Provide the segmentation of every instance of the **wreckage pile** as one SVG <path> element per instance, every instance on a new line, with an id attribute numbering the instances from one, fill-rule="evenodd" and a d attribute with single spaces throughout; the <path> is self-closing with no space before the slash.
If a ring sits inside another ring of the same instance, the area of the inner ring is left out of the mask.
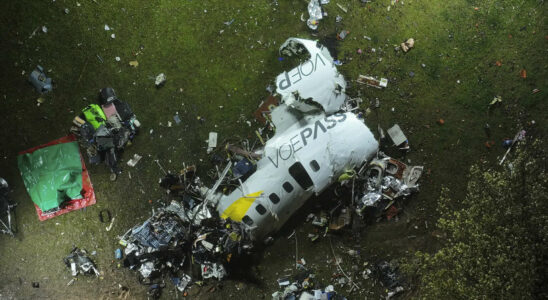
<path id="1" fill-rule="evenodd" d="M 365 124 L 360 108 L 361 98 L 349 99 L 345 93 L 346 82 L 335 66 L 328 49 L 314 41 L 290 38 L 280 48 L 280 55 L 306 57 L 300 65 L 276 77 L 276 93 L 261 104 L 255 116 L 265 127 L 256 132 L 261 147 L 257 149 L 245 139 L 240 147 L 230 141 L 217 149 L 217 134 L 210 134 L 208 149 L 215 167 L 209 174 L 215 182 L 212 188 L 206 188 L 196 173 L 196 166 L 184 166 L 179 174 L 167 174 L 159 183 L 174 198 L 170 203 L 156 210 L 149 219 L 127 231 L 119 240 L 124 248 L 124 266 L 138 272 L 141 283 L 151 285 L 151 295 L 157 296 L 165 276 L 169 277 L 177 289 L 184 292 L 191 284 L 210 278 L 221 280 L 228 275 L 228 265 L 236 256 L 249 254 L 259 241 L 268 243 L 285 222 L 314 194 L 318 195 L 338 181 L 339 199 L 350 192 L 352 196 L 339 201 L 329 215 L 309 218 L 317 226 L 336 231 L 349 224 L 354 215 L 368 219 L 382 215 L 395 216 L 398 211 L 399 200 L 418 190 L 417 182 L 422 172 L 422 167 L 410 167 L 377 151 L 379 143 Z M 332 286 L 321 289 L 312 283 L 313 273 L 307 270 L 303 262 L 299 277 L 280 282 L 283 292 L 274 293 L 273 299 L 333 299 L 336 294 Z M 268 138 L 268 128 L 275 128 L 274 136 Z M 192 272 L 193 266 L 199 266 L 199 272 Z M 266 143 L 261 137 L 267 133 Z"/>
<path id="2" fill-rule="evenodd" d="M 100 274 L 95 265 L 93 261 L 90 259 L 85 250 L 74 247 L 70 253 L 64 260 L 67 267 L 71 269 L 71 274 L 74 278 L 79 274 L 93 274 L 99 276 Z"/>
<path id="3" fill-rule="evenodd" d="M 298 264 L 300 271 L 294 276 L 288 276 L 278 279 L 278 285 L 284 291 L 277 291 L 272 294 L 272 300 L 298 299 L 303 300 L 315 300 L 332 299 L 345 300 L 346 298 L 336 293 L 334 286 L 330 285 L 322 289 L 315 288 L 317 285 L 314 281 L 316 275 L 302 264 Z"/>
<path id="4" fill-rule="evenodd" d="M 214 278 L 221 280 L 227 275 L 226 266 L 231 260 L 233 255 L 240 255 L 252 249 L 252 243 L 241 223 L 220 219 L 217 214 L 212 213 L 206 203 L 191 199 L 186 193 L 185 201 L 178 201 L 174 200 L 167 206 L 161 208 L 154 212 L 152 217 L 141 224 L 131 229 L 120 238 L 120 244 L 124 246 L 124 266 L 139 272 L 139 279 L 141 283 L 149 285 L 156 284 L 162 281 L 162 275 L 168 275 L 179 291 L 183 292 L 193 281 L 191 276 L 186 273 L 191 267 L 190 262 L 200 266 L 200 274 L 203 279 Z"/>
<path id="5" fill-rule="evenodd" d="M 389 157 L 380 152 L 379 154 L 380 158 L 373 159 L 364 170 L 364 176 L 359 173 L 357 177 L 361 179 L 361 186 L 359 192 L 356 196 L 356 211 L 359 216 L 377 217 L 384 212 L 388 211 L 387 218 L 390 219 L 398 213 L 398 209 L 394 206 L 399 198 L 404 198 L 419 190 L 417 182 L 421 175 L 423 170 L 423 166 L 409 166 L 399 161 Z"/>
<path id="6" fill-rule="evenodd" d="M 109 167 L 111 171 L 111 180 L 115 180 L 117 175 L 121 173 L 121 169 L 118 165 L 118 156 L 125 146 L 131 142 L 137 133 L 140 123 L 131 109 L 129 104 L 117 98 L 114 89 L 107 87 L 100 90 L 100 101 L 101 105 L 91 104 L 84 108 L 79 116 L 76 116 L 73 121 L 74 126 L 71 127 L 71 132 L 79 137 L 79 144 L 86 150 L 90 163 L 97 164 L 104 161 Z"/>

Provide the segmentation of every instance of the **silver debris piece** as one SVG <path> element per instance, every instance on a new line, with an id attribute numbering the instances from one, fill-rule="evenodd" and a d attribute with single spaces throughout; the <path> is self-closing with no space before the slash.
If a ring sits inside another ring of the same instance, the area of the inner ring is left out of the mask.
<path id="1" fill-rule="evenodd" d="M 309 19 L 307 21 L 307 25 L 310 29 L 315 30 L 317 30 L 319 22 L 323 17 L 322 9 L 320 4 L 318 0 L 310 0 L 310 1 L 307 8 L 308 10 L 309 15 Z"/>
<path id="2" fill-rule="evenodd" d="M 222 264 L 212 263 L 214 264 L 204 264 L 201 266 L 202 276 L 205 279 L 211 278 L 213 277 L 218 279 L 219 280 L 223 279 L 227 274 L 226 270 Z"/>
<path id="3" fill-rule="evenodd" d="M 81 273 L 82 274 L 93 274 L 99 277 L 100 273 L 96 268 L 95 265 L 88 256 L 86 251 L 75 247 L 71 252 L 64 260 L 65 264 L 71 269 L 71 275 L 76 276 Z"/>
<path id="4" fill-rule="evenodd" d="M 48 77 L 47 76 L 43 68 L 39 65 L 37 65 L 36 69 L 31 72 L 29 76 L 29 80 L 32 85 L 33 85 L 37 92 L 42 93 L 46 93 L 51 91 L 53 87 L 52 84 L 52 79 Z"/>
<path id="5" fill-rule="evenodd" d="M 181 292 L 185 292 L 184 291 L 189 285 L 192 281 L 191 277 L 189 275 L 185 274 L 182 274 L 184 275 L 180 277 L 182 278 L 178 278 L 178 282 L 176 285 L 177 289 Z"/>

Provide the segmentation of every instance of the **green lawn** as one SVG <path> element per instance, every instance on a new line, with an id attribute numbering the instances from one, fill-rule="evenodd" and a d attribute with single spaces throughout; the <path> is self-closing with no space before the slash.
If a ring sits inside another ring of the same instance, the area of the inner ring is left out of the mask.
<path id="1" fill-rule="evenodd" d="M 359 74 L 389 78 L 388 88 L 381 90 L 351 84 L 346 93 L 364 98 L 364 108 L 377 98 L 382 105 L 365 121 L 376 134 L 378 124 L 385 130 L 397 122 L 408 136 L 412 150 L 404 159 L 414 164 L 423 164 L 428 171 L 421 180 L 421 192 L 412 198 L 399 222 L 382 222 L 367 228 L 357 240 L 348 233 L 331 237 L 335 249 L 342 257 L 342 267 L 350 272 L 355 264 L 363 271 L 362 262 L 404 257 L 417 250 L 434 251 L 437 241 L 432 234 L 436 217 L 435 204 L 442 186 L 448 186 L 455 195 L 464 189 L 469 165 L 480 162 L 493 165 L 504 152 L 501 143 L 534 119 L 537 135 L 546 136 L 547 48 L 548 41 L 546 7 L 542 1 L 401 0 L 393 6 L 390 0 L 378 0 L 364 5 L 359 1 L 333 0 L 325 7 L 329 17 L 321 21 L 318 33 L 312 33 L 300 19 L 302 13 L 307 18 L 306 1 L 164 0 L 157 1 L 51 0 L 5 0 L 0 2 L 2 36 L 0 40 L 2 71 L 0 75 L 0 176 L 6 178 L 14 190 L 12 196 L 17 202 L 17 238 L 0 237 L 0 298 L 102 298 L 119 293 L 118 284 L 129 287 L 133 298 L 146 299 L 146 288 L 138 284 L 135 272 L 118 267 L 114 257 L 117 236 L 149 215 L 157 200 L 168 198 L 157 184 L 162 173 L 154 161 L 158 159 L 166 169 L 177 171 L 185 163 L 196 163 L 205 181 L 210 165 L 205 142 L 209 131 L 218 131 L 219 139 L 248 138 L 253 142 L 256 125 L 251 114 L 268 93 L 265 89 L 278 74 L 293 67 L 290 60 L 279 61 L 278 47 L 289 37 L 295 36 L 325 41 L 337 46 L 338 57 L 345 64 L 338 68 L 348 81 L 354 81 Z M 103 165 L 89 167 L 98 200 L 97 205 L 43 222 L 39 222 L 16 167 L 16 153 L 67 134 L 73 117 L 87 104 L 96 102 L 99 88 L 113 86 L 121 99 L 129 102 L 143 125 L 141 133 L 123 155 L 128 159 L 136 152 L 145 156 L 134 170 L 124 165 L 125 173 L 114 183 L 110 183 L 108 169 Z M 257 255 L 234 279 L 222 282 L 224 288 L 208 293 L 209 286 L 191 289 L 201 299 L 269 297 L 277 288 L 276 280 L 294 265 L 295 241 L 281 236 L 274 245 Z M 291 224 L 297 226 L 299 253 L 317 272 L 319 281 L 328 285 L 335 268 L 326 262 L 332 258 L 328 237 L 313 245 L 305 237 L 311 229 L 296 217 Z M 104 275 L 101 279 L 83 277 L 70 287 L 65 286 L 72 276 L 61 260 L 71 249 L 73 244 L 98 253 L 94 258 Z M 36 64 L 41 64 L 56 83 L 41 106 L 36 105 L 37 94 L 26 80 Z M 373 294 L 345 294 L 347 287 L 335 287 L 351 299 L 385 296 L 384 289 L 363 279 L 360 285 Z M 116 217 L 114 228 L 108 233 L 98 219 L 100 209 L 109 209 Z M 415 39 L 415 47 L 406 54 L 393 49 L 411 36 Z M 362 249 L 363 261 L 357 262 L 342 251 L 355 246 Z M 153 78 L 159 73 L 166 73 L 167 81 L 164 87 L 156 90 Z M 342 30 L 351 31 L 344 41 L 334 42 L 335 35 Z M 182 121 L 180 125 L 165 126 L 178 111 Z M 504 102 L 489 110 L 488 103 L 499 94 Z M 171 283 L 167 283 L 164 298 L 176 298 Z M 487 137 L 483 127 L 490 124 L 491 138 Z M 487 140 L 496 142 L 490 150 L 484 145 Z M 128 64 L 134 59 L 140 63 L 136 69 Z M 40 289 L 31 288 L 32 281 L 40 282 Z M 527 70 L 527 78 L 520 78 L 521 69 Z M 347 14 L 338 8 L 336 2 L 347 8 Z M 334 22 L 337 15 L 344 17 L 341 23 Z M 387 151 L 402 159 L 392 148 Z M 105 23 L 112 29 L 105 32 Z"/>

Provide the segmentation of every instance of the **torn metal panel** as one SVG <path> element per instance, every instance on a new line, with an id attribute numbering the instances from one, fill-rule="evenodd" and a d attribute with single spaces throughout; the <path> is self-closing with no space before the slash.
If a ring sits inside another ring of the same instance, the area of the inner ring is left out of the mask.
<path id="1" fill-rule="evenodd" d="M 276 79 L 277 92 L 282 96 L 282 102 L 303 112 L 309 112 L 322 109 L 328 114 L 334 113 L 340 109 L 346 99 L 345 91 L 346 83 L 342 75 L 338 73 L 337 69 L 333 63 L 333 59 L 328 50 L 316 41 L 296 38 L 289 38 L 280 48 L 280 54 L 290 56 L 307 52 L 311 57 L 290 71 L 278 75 Z"/>
<path id="2" fill-rule="evenodd" d="M 175 214 L 184 222 L 190 223 L 193 225 L 199 226 L 202 221 L 212 217 L 211 213 L 206 205 L 195 205 L 192 209 L 188 209 L 184 208 L 181 204 L 175 201 L 172 201 L 169 206 L 165 207 L 165 211 L 171 212 Z"/>

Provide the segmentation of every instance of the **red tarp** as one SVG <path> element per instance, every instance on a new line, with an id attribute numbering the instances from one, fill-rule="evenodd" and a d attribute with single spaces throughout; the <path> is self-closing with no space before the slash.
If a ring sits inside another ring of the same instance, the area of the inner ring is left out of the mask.
<path id="1" fill-rule="evenodd" d="M 40 221 L 42 221 L 53 218 L 60 215 L 92 205 L 96 203 L 96 200 L 93 187 L 86 167 L 82 155 L 80 154 L 82 169 L 82 192 L 83 198 L 69 201 L 63 203 L 61 209 L 51 213 L 44 214 L 40 208 L 35 203 L 35 207 Z M 39 149 L 54 145 L 76 141 L 76 137 L 73 135 L 69 135 L 50 142 L 24 151 L 19 152 L 19 155 L 33 152 Z"/>

